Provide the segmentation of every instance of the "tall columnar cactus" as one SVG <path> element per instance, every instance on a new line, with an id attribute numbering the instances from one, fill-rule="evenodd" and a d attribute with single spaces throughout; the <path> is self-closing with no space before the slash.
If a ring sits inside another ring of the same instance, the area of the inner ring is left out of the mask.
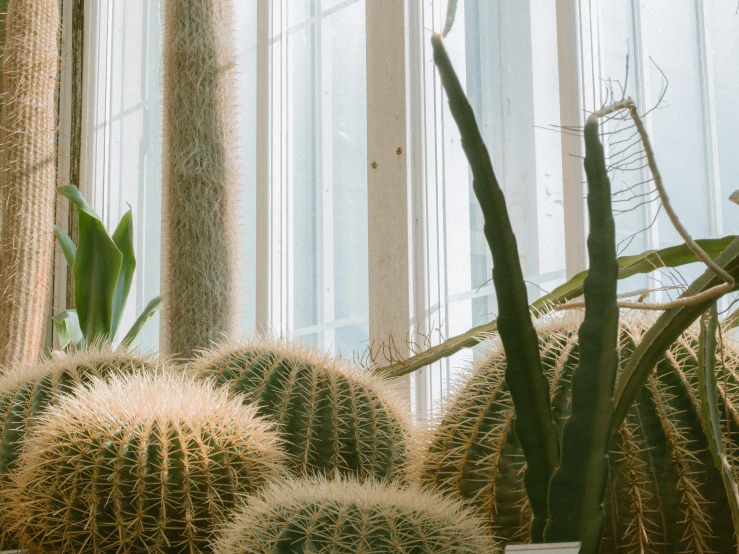
<path id="1" fill-rule="evenodd" d="M 613 440 L 610 450 L 610 468 L 605 501 L 606 517 L 600 553 L 732 552 L 736 547 L 735 532 L 723 482 L 709 452 L 698 394 L 698 335 L 691 329 L 674 344 L 656 368 Z M 478 361 L 450 403 L 432 434 L 418 474 L 422 483 L 472 503 L 502 539 L 526 541 L 531 514 L 520 475 L 526 464 L 513 429 L 515 413 L 504 378 L 506 358 L 497 340 Z M 582 318 L 572 315 L 540 324 L 540 349 L 549 383 L 554 415 L 560 434 L 571 411 L 571 376 L 581 357 L 577 331 Z M 739 349 L 726 344 L 723 374 L 718 375 L 720 412 L 729 414 L 730 452 L 735 454 L 739 443 Z M 632 314 L 621 326 L 620 349 L 625 362 L 652 322 Z"/>
<path id="2" fill-rule="evenodd" d="M 258 497 L 252 498 L 246 507 L 225 529 L 214 545 L 214 554 L 244 554 L 259 553 L 286 554 L 300 552 L 329 552 L 336 554 L 403 552 L 445 554 L 492 554 L 498 550 L 480 521 L 457 503 L 443 497 L 411 488 L 404 490 L 373 483 L 360 484 L 350 481 L 325 482 L 319 479 L 273 485 Z"/>
<path id="3" fill-rule="evenodd" d="M 235 236 L 238 192 L 234 46 L 232 28 L 233 17 L 231 0 L 166 0 L 164 10 L 165 29 L 164 46 L 164 119 L 163 216 L 164 222 L 163 267 L 165 352 L 189 358 L 195 349 L 211 347 L 212 342 L 236 331 L 236 263 L 238 259 Z"/>
<path id="4" fill-rule="evenodd" d="M 9 472 L 16 467 L 23 440 L 38 418 L 49 408 L 80 385 L 89 383 L 94 379 L 106 379 L 116 375 L 154 372 L 157 367 L 156 362 L 148 357 L 139 355 L 130 350 L 101 347 L 82 351 L 34 364 L 22 364 L 10 369 L 0 379 L 0 490 L 7 481 Z"/>
<path id="5" fill-rule="evenodd" d="M 248 344 L 223 346 L 219 349 L 205 353 L 190 366 L 192 372 L 242 395 L 246 402 L 255 402 L 260 414 L 277 422 L 286 442 L 292 471 L 297 475 L 316 473 L 331 474 L 337 471 L 341 474 L 383 479 L 401 477 L 409 459 L 409 427 L 404 409 L 400 408 L 382 381 L 368 373 L 298 346 L 275 340 L 257 339 Z"/>
<path id="6" fill-rule="evenodd" d="M 41 356 L 50 306 L 50 293 L 54 247 L 54 196 L 56 172 L 56 149 L 55 136 L 57 120 L 55 103 L 59 55 L 58 40 L 60 25 L 59 5 L 57 0 L 9 0 L 7 7 L 6 38 L 2 66 L 2 122 L 0 126 L 0 200 L 2 230 L 0 238 L 0 364 L 35 361 Z"/>
<path id="7" fill-rule="evenodd" d="M 65 398 L 46 413 L 27 441 L 19 466 L 4 494 L 8 507 L 5 524 L 20 538 L 21 547 L 30 551 L 83 554 L 87 553 L 130 552 L 194 553 L 208 551 L 213 532 L 238 505 L 267 482 L 282 475 L 284 454 L 272 426 L 256 416 L 254 407 L 244 406 L 240 398 L 229 398 L 227 390 L 215 391 L 207 384 L 190 380 L 180 374 L 122 376 L 107 383 L 100 381 Z"/>

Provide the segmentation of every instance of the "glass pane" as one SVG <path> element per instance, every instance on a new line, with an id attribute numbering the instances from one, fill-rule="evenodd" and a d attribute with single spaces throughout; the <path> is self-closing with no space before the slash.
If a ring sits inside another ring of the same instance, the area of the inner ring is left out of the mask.
<path id="1" fill-rule="evenodd" d="M 84 125 L 82 184 L 111 232 L 131 204 L 135 226 L 134 235 L 137 264 L 135 278 L 121 326 L 123 335 L 150 300 L 159 293 L 161 218 L 161 22 L 159 1 L 134 0 L 120 1 L 108 0 L 92 4 L 86 23 L 91 52 L 85 64 L 86 99 L 83 117 Z M 149 321 L 138 341 L 139 346 L 147 350 L 158 348 L 159 315 Z"/>
<path id="2" fill-rule="evenodd" d="M 308 336 L 322 348 L 350 357 L 364 349 L 368 334 L 367 203 L 366 150 L 366 91 L 364 2 L 357 0 L 330 5 L 328 9 L 317 0 L 299 6 L 288 3 L 281 26 L 287 28 L 273 44 L 272 122 L 273 144 L 273 187 L 280 187 L 280 224 L 286 234 L 287 245 L 278 255 L 284 255 L 286 285 L 280 284 L 287 307 L 287 330 L 304 339 Z"/>

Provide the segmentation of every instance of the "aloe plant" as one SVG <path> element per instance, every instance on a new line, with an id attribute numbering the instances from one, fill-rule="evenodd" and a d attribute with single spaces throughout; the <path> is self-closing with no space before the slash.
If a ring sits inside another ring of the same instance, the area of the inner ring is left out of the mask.
<path id="1" fill-rule="evenodd" d="M 53 320 L 62 349 L 73 343 L 78 349 L 94 343 L 113 343 L 117 335 L 131 287 L 136 266 L 136 261 L 133 245 L 133 219 L 130 207 L 117 226 L 112 236 L 107 231 L 100 217 L 74 185 L 57 187 L 57 192 L 68 200 L 78 211 L 78 245 L 74 244 L 71 238 L 59 227 L 55 228 L 56 237 L 67 262 L 71 268 L 74 281 L 75 310 L 66 310 L 54 315 Z M 132 344 L 146 323 L 161 307 L 162 299 L 158 296 L 151 300 L 121 340 L 121 344 Z"/>

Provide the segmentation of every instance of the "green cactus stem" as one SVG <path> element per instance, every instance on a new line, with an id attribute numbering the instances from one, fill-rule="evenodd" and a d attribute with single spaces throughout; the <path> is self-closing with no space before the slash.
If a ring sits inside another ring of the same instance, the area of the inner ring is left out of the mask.
<path id="1" fill-rule="evenodd" d="M 498 305 L 497 328 L 509 361 L 506 377 L 518 413 L 514 426 L 528 461 L 525 478 L 526 487 L 535 515 L 532 525 L 532 537 L 535 542 L 541 542 L 545 525 L 548 519 L 547 493 L 550 479 L 559 461 L 559 443 L 551 412 L 547 382 L 542 370 L 537 338 L 529 308 L 528 298 L 515 237 L 507 210 L 504 196 L 494 173 L 490 157 L 479 130 L 471 107 L 451 64 L 440 35 L 434 33 L 432 40 L 435 61 L 444 89 L 448 95 L 450 109 L 459 129 L 463 147 L 472 171 L 473 187 L 484 216 L 484 233 L 493 256 L 493 279 Z"/>
<path id="2" fill-rule="evenodd" d="M 167 0 L 164 4 L 164 103 L 163 231 L 164 352 L 189 358 L 197 348 L 206 348 L 237 330 L 237 229 L 239 184 L 236 121 L 234 20 L 232 2 L 228 0 Z"/>
<path id="3" fill-rule="evenodd" d="M 4 514 L 7 526 L 20 537 L 21 548 L 34 552 L 87 554 L 155 552 L 166 553 L 206 553 L 217 526 L 223 523 L 231 511 L 270 480 L 282 476 L 284 454 L 272 425 L 255 416 L 255 408 L 243 405 L 241 398 L 229 398 L 227 390 L 215 391 L 207 384 L 169 373 L 165 375 L 139 375 L 115 377 L 108 382 L 98 381 L 61 400 L 40 419 L 22 454 L 18 471 L 13 473 L 4 495 L 8 508 Z"/>
<path id="4" fill-rule="evenodd" d="M 700 552 L 730 552 L 736 549 L 735 532 L 722 478 L 713 463 L 701 417 L 701 403 L 698 394 L 698 330 L 690 330 L 678 338 L 658 363 L 613 438 L 608 459 L 609 471 L 605 492 L 605 517 L 600 554 Z M 521 478 L 526 462 L 511 426 L 516 412 L 504 379 L 506 358 L 497 337 L 489 345 L 466 376 L 431 434 L 425 456 L 419 463 L 416 474 L 423 485 L 469 502 L 503 541 L 528 542 L 531 511 Z M 572 410 L 572 376 L 582 356 L 577 332 L 583 318 L 576 312 L 549 317 L 539 323 L 540 349 L 549 385 L 554 416 L 560 434 Z M 727 342 L 724 352 L 725 373 L 718 373 L 719 412 L 730 416 L 722 421 L 722 428 L 729 429 L 727 455 L 733 463 L 739 442 L 739 348 Z M 626 312 L 622 315 L 619 349 L 625 363 L 646 337 L 654 318 Z"/>
<path id="5" fill-rule="evenodd" d="M 56 175 L 56 133 L 57 129 L 56 98 L 59 57 L 58 40 L 60 28 L 59 4 L 57 0 L 8 0 L 5 24 L 6 34 L 2 65 L 2 122 L 0 126 L 0 201 L 2 229 L 0 238 L 0 365 L 37 361 L 43 352 L 46 326 L 49 319 L 54 249 L 54 194 Z"/>
<path id="6" fill-rule="evenodd" d="M 407 420 L 407 410 L 401 407 L 383 381 L 362 370 L 299 346 L 272 339 L 255 339 L 247 343 L 223 345 L 216 350 L 206 352 L 189 366 L 191 373 L 244 396 L 245 402 L 257 404 L 259 414 L 276 422 L 285 440 L 293 473 L 299 476 L 317 473 L 326 475 L 339 474 L 364 478 L 390 479 L 403 476 L 410 457 L 410 425 Z"/>
<path id="7" fill-rule="evenodd" d="M 378 553 L 493 554 L 500 551 L 485 530 L 483 523 L 459 504 L 443 497 L 413 488 L 398 489 L 384 485 L 340 480 L 331 482 L 317 479 L 274 484 L 247 505 L 224 530 L 214 547 L 214 554 L 249 554 L 254 553 L 289 554 L 299 552 L 322 552 L 337 554 Z"/>
<path id="8" fill-rule="evenodd" d="M 572 400 L 571 415 L 563 429 L 560 466 L 551 478 L 549 489 L 549 520 L 544 535 L 546 542 L 582 541 L 582 554 L 598 554 L 605 517 L 603 501 L 609 471 L 608 454 L 614 408 L 613 396 L 619 360 L 618 350 L 619 314 L 617 303 L 618 268 L 614 219 L 611 204 L 611 189 L 603 149 L 599 135 L 598 113 L 589 117 L 584 130 L 586 153 L 584 162 L 588 186 L 588 205 L 590 228 L 587 242 L 590 266 L 584 285 L 585 316 L 579 332 L 580 360 L 572 376 Z"/>

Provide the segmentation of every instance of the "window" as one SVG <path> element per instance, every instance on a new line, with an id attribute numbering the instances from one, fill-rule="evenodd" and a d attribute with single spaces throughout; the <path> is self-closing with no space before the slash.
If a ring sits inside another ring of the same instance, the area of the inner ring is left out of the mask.
<path id="1" fill-rule="evenodd" d="M 290 336 L 347 357 L 362 353 L 370 338 L 382 340 L 384 330 L 393 329 L 399 356 L 405 354 L 404 340 L 435 343 L 493 319 L 497 310 L 490 274 L 492 266 L 464 155 L 430 56 L 429 33 L 442 27 L 447 0 L 410 1 L 380 0 L 246 0 L 235 3 L 242 188 L 244 331 L 262 329 Z M 646 118 L 665 181 L 679 215 L 696 238 L 739 232 L 729 195 L 737 186 L 739 160 L 734 151 L 739 135 L 739 68 L 739 17 L 733 4 L 720 0 L 681 0 L 668 5 L 657 0 L 579 0 L 511 2 L 504 0 L 459 0 L 457 20 L 446 44 L 474 108 L 507 199 L 532 300 L 586 267 L 585 240 L 587 230 L 580 139 L 558 132 L 558 126 L 583 124 L 583 114 L 600 106 L 619 80 L 643 111 L 657 105 L 666 77 L 669 83 L 662 104 Z M 131 203 L 134 209 L 139 266 L 127 317 L 132 318 L 159 289 L 161 141 L 161 0 L 86 0 L 82 187 L 111 225 Z M 623 212 L 616 220 L 623 254 L 679 243 L 677 235 L 654 203 L 643 203 L 647 176 L 637 163 L 612 177 Z M 456 372 L 473 354 L 465 351 L 412 376 L 413 405 L 418 414 L 429 414 L 449 389 Z M 623 292 L 652 287 L 665 275 L 634 277 L 621 285 Z M 150 324 L 140 346 L 157 347 L 156 324 Z M 635 154 L 608 146 L 613 160 Z M 701 268 L 682 272 L 689 279 Z"/>

